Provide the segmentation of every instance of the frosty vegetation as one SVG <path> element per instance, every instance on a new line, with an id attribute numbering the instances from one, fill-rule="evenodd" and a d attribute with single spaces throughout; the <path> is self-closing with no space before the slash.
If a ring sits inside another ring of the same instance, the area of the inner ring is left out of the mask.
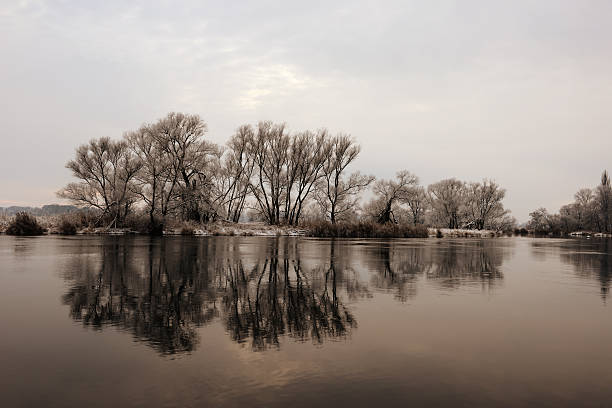
<path id="1" fill-rule="evenodd" d="M 527 225 L 528 229 L 539 234 L 565 234 L 573 232 L 595 232 L 607 234 L 612 233 L 612 190 L 608 171 L 603 171 L 599 185 L 593 188 L 584 188 L 575 193 L 574 202 L 563 206 L 557 214 L 550 214 L 545 208 L 541 207 L 530 213 L 530 219 Z"/>
<path id="2" fill-rule="evenodd" d="M 263 221 L 271 225 L 300 225 L 324 222 L 332 224 L 366 222 L 382 224 L 428 225 L 434 227 L 506 230 L 514 227 L 515 220 L 503 206 L 505 190 L 492 180 L 467 183 L 453 178 L 439 181 L 426 187 L 419 185 L 418 177 L 406 170 L 398 171 L 395 178 L 378 180 L 351 168 L 362 149 L 351 136 L 344 134 L 331 135 L 326 129 L 289 132 L 285 124 L 268 122 L 240 126 L 224 146 L 219 146 L 206 139 L 207 125 L 198 115 L 171 113 L 154 123 L 142 125 L 139 129 L 125 133 L 122 139 L 98 138 L 77 148 L 74 159 L 66 164 L 77 180 L 63 188 L 57 195 L 94 214 L 99 226 L 122 227 L 131 216 L 146 217 L 149 231 L 161 231 L 168 220 L 180 220 L 201 223 L 223 220 L 235 223 L 242 221 Z M 364 196 L 371 198 L 364 203 Z"/>

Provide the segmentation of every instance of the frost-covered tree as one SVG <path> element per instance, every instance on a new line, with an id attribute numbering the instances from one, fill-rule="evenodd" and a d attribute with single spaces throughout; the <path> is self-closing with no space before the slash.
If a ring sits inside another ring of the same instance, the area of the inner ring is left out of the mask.
<path id="1" fill-rule="evenodd" d="M 173 112 L 153 125 L 151 133 L 167 157 L 172 180 L 176 180 L 177 207 L 182 218 L 197 221 L 208 221 L 216 215 L 217 210 L 215 206 L 217 195 L 214 189 L 214 174 L 218 166 L 218 161 L 222 150 L 215 144 L 203 138 L 207 131 L 207 125 L 199 116 Z"/>
<path id="2" fill-rule="evenodd" d="M 475 228 L 479 230 L 489 228 L 494 224 L 498 223 L 501 219 L 509 213 L 504 208 L 502 201 L 505 196 L 505 189 L 501 188 L 497 183 L 491 180 L 483 180 L 483 182 L 473 182 L 466 185 L 465 188 L 466 192 L 465 197 L 465 210 L 468 221 Z"/>
<path id="3" fill-rule="evenodd" d="M 450 178 L 432 184 L 428 186 L 428 191 L 430 199 L 432 216 L 433 223 L 442 226 L 453 229 L 460 228 L 464 209 L 465 198 L 466 194 L 465 183 L 454 178 Z"/>
<path id="4" fill-rule="evenodd" d="M 325 149 L 326 154 L 323 166 L 321 170 L 322 177 L 317 186 L 316 192 L 314 197 L 321 210 L 331 222 L 335 223 L 350 213 L 355 212 L 358 206 L 359 194 L 374 181 L 374 176 L 363 175 L 359 172 L 355 172 L 346 177 L 346 168 L 358 157 L 361 149 L 349 135 L 340 134 L 334 137 L 326 144 Z"/>
<path id="5" fill-rule="evenodd" d="M 373 189 L 375 196 L 369 207 L 369 211 L 378 223 L 383 224 L 391 222 L 397 222 L 394 213 L 394 209 L 409 198 L 418 184 L 418 177 L 406 170 L 397 172 L 395 179 L 387 180 L 380 180 L 375 183 Z"/>
<path id="6" fill-rule="evenodd" d="M 114 141 L 107 137 L 93 139 L 88 143 L 77 148 L 74 160 L 69 161 L 66 166 L 80 182 L 71 183 L 58 192 L 58 196 L 69 200 L 79 207 L 99 210 L 101 215 L 100 219 L 105 220 L 111 225 L 117 227 L 122 226 L 132 206 L 136 200 L 134 182 L 136 175 L 142 166 L 142 161 L 131 152 L 126 141 Z"/>
<path id="7" fill-rule="evenodd" d="M 421 186 L 418 186 L 411 189 L 406 196 L 402 200 L 403 203 L 407 204 L 412 221 L 413 225 L 422 224 L 425 222 L 425 215 L 428 209 L 428 197 L 425 188 Z"/>

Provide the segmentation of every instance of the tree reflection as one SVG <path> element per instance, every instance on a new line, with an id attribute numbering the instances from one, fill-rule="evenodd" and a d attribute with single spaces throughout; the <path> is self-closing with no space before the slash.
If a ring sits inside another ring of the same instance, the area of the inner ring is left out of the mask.
<path id="1" fill-rule="evenodd" d="M 293 260 L 271 256 L 262 263 L 257 263 L 247 273 L 241 261 L 227 268 L 227 278 L 229 290 L 225 291 L 223 298 L 225 326 L 235 341 L 243 342 L 250 338 L 253 349 L 260 350 L 272 346 L 278 346 L 280 336 L 287 335 L 301 341 L 309 339 L 316 343 L 322 343 L 324 339 L 344 337 L 357 325 L 352 314 L 341 301 L 338 295 L 338 273 L 334 262 L 333 245 L 329 265 L 305 272 L 299 259 Z M 272 256 L 276 251 L 276 247 L 272 247 Z"/>
<path id="2" fill-rule="evenodd" d="M 566 251 L 561 252 L 560 259 L 564 262 L 573 266 L 576 274 L 583 278 L 595 280 L 599 282 L 602 301 L 606 301 L 609 293 L 612 274 L 612 241 L 608 239 L 596 240 L 588 240 L 576 239 L 567 242 L 571 244 Z"/>
<path id="3" fill-rule="evenodd" d="M 451 245 L 445 250 L 432 253 L 433 267 L 428 271 L 427 278 L 436 280 L 445 288 L 457 288 L 463 284 L 480 284 L 483 289 L 490 289 L 504 277 L 500 269 L 505 257 L 509 254 L 505 247 L 500 247 L 496 241 L 485 240 L 466 245 Z"/>
<path id="4" fill-rule="evenodd" d="M 72 318 L 98 331 L 109 324 L 131 333 L 135 338 L 148 344 L 164 355 L 193 351 L 199 342 L 199 327 L 212 322 L 221 322 L 232 340 L 258 350 L 279 347 L 283 337 L 320 344 L 329 340 L 346 338 L 357 325 L 356 319 L 346 302 L 372 296 L 369 286 L 395 293 L 397 299 L 404 301 L 416 295 L 419 281 L 427 281 L 446 290 L 477 283 L 487 290 L 503 277 L 500 267 L 508 248 L 491 241 L 472 241 L 460 244 L 452 241 L 436 244 L 409 244 L 405 241 L 370 242 L 358 245 L 350 241 L 332 241 L 283 238 L 259 239 L 221 237 L 207 238 L 101 238 L 101 245 L 84 248 L 82 256 L 73 258 L 65 273 L 68 288 L 62 301 L 69 306 Z M 362 265 L 367 272 L 367 278 L 361 278 Z"/>
<path id="5" fill-rule="evenodd" d="M 332 293 L 330 297 L 327 280 L 322 292 L 318 293 L 312 288 L 297 263 L 286 260 L 271 259 L 264 262 L 263 266 L 258 265 L 253 274 L 227 274 L 230 288 L 223 298 L 225 314 L 225 324 L 233 339 L 241 342 L 248 338 L 252 339 L 253 348 L 261 349 L 271 345 L 278 345 L 279 336 L 286 334 L 301 340 L 311 337 L 314 341 L 321 342 L 324 337 L 336 337 L 344 335 L 354 320 L 349 312 L 341 305 L 336 294 L 335 272 L 331 271 L 332 279 L 326 273 L 326 278 L 332 281 Z M 233 270 L 241 272 L 243 266 L 239 265 Z"/>
<path id="6" fill-rule="evenodd" d="M 244 255 L 231 239 L 192 240 L 172 239 L 152 239 L 144 245 L 136 245 L 130 239 L 108 238 L 99 248 L 99 254 L 76 259 L 64 275 L 70 286 L 62 301 L 70 307 L 71 317 L 87 326 L 98 330 L 109 324 L 131 332 L 136 338 L 149 344 L 164 355 L 195 350 L 199 339 L 196 328 L 220 318 L 232 339 L 241 343 L 250 341 L 254 350 L 262 350 L 271 346 L 278 347 L 280 338 L 285 335 L 303 341 L 310 339 L 316 343 L 321 343 L 326 339 L 343 338 L 356 326 L 355 318 L 341 300 L 340 289 L 355 296 L 355 290 L 366 290 L 339 271 L 333 245 L 330 256 L 312 268 L 304 268 L 297 249 L 290 246 L 288 240 L 275 239 L 258 248 L 254 254 Z"/>
<path id="7" fill-rule="evenodd" d="M 509 254 L 509 247 L 500 244 L 494 240 L 483 240 L 459 243 L 450 241 L 435 246 L 429 245 L 419 245 L 409 246 L 401 242 L 382 242 L 368 258 L 370 268 L 376 272 L 372 277 L 372 285 L 380 289 L 394 292 L 397 299 L 401 301 L 405 301 L 416 296 L 419 279 L 423 277 L 445 289 L 449 290 L 456 289 L 463 285 L 469 285 L 480 284 L 483 290 L 489 290 L 504 278 L 500 268 L 504 260 Z"/>
<path id="8" fill-rule="evenodd" d="M 424 258 L 422 248 L 407 247 L 399 248 L 392 244 L 388 243 L 383 243 L 376 249 L 372 257 L 368 255 L 369 267 L 376 272 L 372 275 L 371 282 L 374 287 L 388 291 L 395 292 L 395 297 L 401 301 L 405 301 L 416 296 L 417 292 L 417 282 L 419 275 L 431 267 Z"/>
<path id="9" fill-rule="evenodd" d="M 147 342 L 160 352 L 169 354 L 194 350 L 198 340 L 195 328 L 213 320 L 218 314 L 207 277 L 198 267 L 193 245 L 168 248 L 166 241 L 162 240 L 148 245 L 146 257 L 132 252 L 140 252 L 124 240 L 110 240 L 101 246 L 100 262 L 90 262 L 69 269 L 68 279 L 72 281 L 71 287 L 63 297 L 63 302 L 70 305 L 71 317 L 97 329 L 109 324 L 131 331 L 136 338 Z"/>

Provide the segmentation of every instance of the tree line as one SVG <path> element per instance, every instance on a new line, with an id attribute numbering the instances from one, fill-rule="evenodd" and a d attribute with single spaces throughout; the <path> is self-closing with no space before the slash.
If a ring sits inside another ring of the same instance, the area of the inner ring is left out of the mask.
<path id="1" fill-rule="evenodd" d="M 561 207 L 559 213 L 549 213 L 546 208 L 541 207 L 531 212 L 527 228 L 537 233 L 546 234 L 550 233 L 554 234 L 569 233 L 577 231 L 584 231 L 606 233 L 612 233 L 612 189 L 609 173 L 604 169 L 598 186 L 591 188 L 582 188 L 574 194 L 574 202 Z"/>
<path id="2" fill-rule="evenodd" d="M 348 170 L 361 152 L 361 146 L 348 134 L 333 135 L 326 129 L 290 133 L 285 124 L 262 121 L 256 125 L 241 125 L 223 147 L 206 139 L 207 125 L 198 115 L 171 113 L 162 119 L 125 133 L 122 139 L 98 138 L 78 147 L 74 158 L 66 164 L 78 181 L 70 183 L 58 192 L 58 196 L 69 200 L 79 207 L 94 210 L 99 216 L 99 223 L 120 228 L 134 212 L 145 212 L 151 231 L 160 231 L 169 218 L 196 222 L 258 220 L 274 225 L 295 225 L 324 220 L 333 223 L 366 220 L 382 224 L 393 223 L 423 224 L 447 228 L 500 229 L 512 226 L 515 222 L 503 205 L 505 190 L 492 180 L 467 183 L 454 178 L 443 180 L 425 187 L 419 185 L 418 177 L 405 170 L 399 171 L 393 179 L 376 180 L 374 176 Z M 363 197 L 369 189 L 371 199 L 362 205 Z"/>

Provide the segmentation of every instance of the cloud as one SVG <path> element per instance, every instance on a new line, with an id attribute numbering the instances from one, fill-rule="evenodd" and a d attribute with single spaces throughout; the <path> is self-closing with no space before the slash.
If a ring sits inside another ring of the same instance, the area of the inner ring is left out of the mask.
<path id="1" fill-rule="evenodd" d="M 286 98 L 294 97 L 301 91 L 315 87 L 323 86 L 323 84 L 314 80 L 308 76 L 299 72 L 297 68 L 289 65 L 277 64 L 267 66 L 257 67 L 240 75 L 245 79 L 242 82 L 246 89 L 238 96 L 236 103 L 240 109 L 254 109 L 265 103 Z"/>

